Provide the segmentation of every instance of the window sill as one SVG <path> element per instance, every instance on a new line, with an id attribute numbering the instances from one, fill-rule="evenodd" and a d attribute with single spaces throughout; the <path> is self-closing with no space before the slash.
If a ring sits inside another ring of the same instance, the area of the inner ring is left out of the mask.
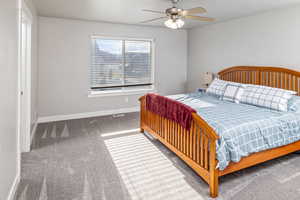
<path id="1" fill-rule="evenodd" d="M 88 95 L 89 98 L 101 97 L 112 96 L 118 96 L 135 95 L 142 95 L 151 92 L 156 92 L 156 90 L 154 89 L 136 89 L 138 90 L 125 91 L 121 90 L 113 91 L 90 91 Z"/>

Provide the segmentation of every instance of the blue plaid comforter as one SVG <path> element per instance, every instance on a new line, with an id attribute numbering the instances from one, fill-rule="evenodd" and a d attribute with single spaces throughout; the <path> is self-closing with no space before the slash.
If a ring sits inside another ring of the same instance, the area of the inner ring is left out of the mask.
<path id="1" fill-rule="evenodd" d="M 289 144 L 294 142 L 300 140 L 300 114 L 289 112 L 282 112 L 259 107 L 245 104 L 238 104 L 226 101 L 222 101 L 215 97 L 202 93 L 195 93 L 191 94 L 186 94 L 167 96 L 188 105 L 197 110 L 197 112 L 216 132 L 220 137 L 217 143 L 217 158 L 219 162 L 218 166 L 220 170 L 224 170 L 232 160 L 234 162 L 239 162 L 241 158 L 247 156 L 252 153 L 258 152 L 269 149 Z"/>

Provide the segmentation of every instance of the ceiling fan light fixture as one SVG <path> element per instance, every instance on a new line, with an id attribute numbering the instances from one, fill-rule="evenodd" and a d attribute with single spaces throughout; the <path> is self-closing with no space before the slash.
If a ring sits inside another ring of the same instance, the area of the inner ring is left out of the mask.
<path id="1" fill-rule="evenodd" d="M 164 14 L 164 16 L 156 18 L 149 20 L 143 21 L 140 23 L 147 23 L 155 21 L 162 19 L 168 19 L 164 23 L 165 26 L 171 29 L 179 29 L 183 27 L 185 23 L 184 20 L 191 20 L 189 19 L 205 22 L 212 22 L 216 19 L 208 17 L 200 16 L 197 14 L 202 14 L 207 12 L 206 8 L 200 7 L 196 7 L 188 9 L 178 8 L 177 3 L 182 0 L 171 0 L 171 1 L 173 5 L 171 8 L 167 8 L 163 13 L 163 11 L 149 10 L 142 10 L 144 11 L 153 13 Z"/>
<path id="2" fill-rule="evenodd" d="M 175 20 L 171 19 L 167 19 L 169 20 L 165 21 L 165 26 L 172 29 L 178 29 L 183 27 L 184 25 L 184 21 L 181 19 L 173 19 Z"/>

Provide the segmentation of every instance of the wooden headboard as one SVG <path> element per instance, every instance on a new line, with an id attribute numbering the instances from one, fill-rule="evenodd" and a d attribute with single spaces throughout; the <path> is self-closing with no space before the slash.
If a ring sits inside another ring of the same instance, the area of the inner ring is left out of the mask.
<path id="1" fill-rule="evenodd" d="M 223 70 L 218 73 L 220 79 L 228 81 L 243 83 L 250 84 L 262 85 L 296 91 L 298 94 L 296 95 L 300 95 L 300 72 L 284 68 L 276 67 L 271 67 L 249 66 L 238 66 L 229 68 Z"/>

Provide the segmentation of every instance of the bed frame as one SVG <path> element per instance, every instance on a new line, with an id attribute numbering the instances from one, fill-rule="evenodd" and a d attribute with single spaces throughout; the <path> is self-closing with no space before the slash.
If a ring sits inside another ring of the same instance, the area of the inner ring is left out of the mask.
<path id="1" fill-rule="evenodd" d="M 240 162 L 237 163 L 231 162 L 225 170 L 221 171 L 216 168 L 218 162 L 216 159 L 216 142 L 219 138 L 215 131 L 198 115 L 194 113 L 190 131 L 187 130 L 175 122 L 169 120 L 151 112 L 146 109 L 146 99 L 144 95 L 140 100 L 141 105 L 140 124 L 141 133 L 145 131 L 151 134 L 183 160 L 200 176 L 209 184 L 210 192 L 210 196 L 214 198 L 218 196 L 219 177 L 223 176 L 248 167 L 295 152 L 300 150 L 300 141 L 284 146 L 252 154 L 250 156 L 242 158 Z M 226 69 L 218 73 L 220 79 L 241 83 L 263 85 L 297 91 L 298 96 L 300 93 L 300 72 L 294 71 L 289 69 L 273 67 L 238 66 Z"/>

